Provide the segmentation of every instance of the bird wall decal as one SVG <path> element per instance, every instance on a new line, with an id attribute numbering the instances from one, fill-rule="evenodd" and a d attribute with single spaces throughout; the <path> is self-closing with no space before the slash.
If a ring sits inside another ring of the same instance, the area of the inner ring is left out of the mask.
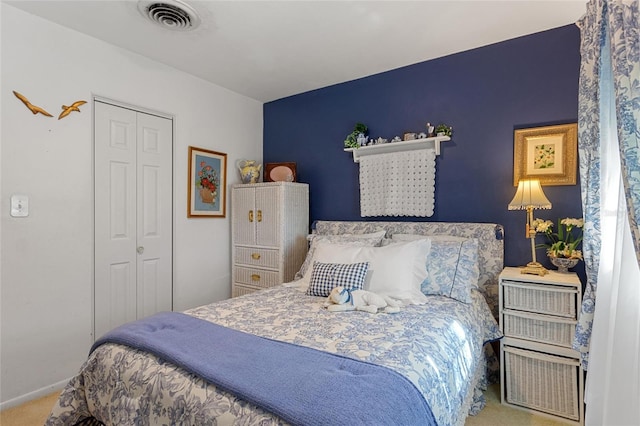
<path id="1" fill-rule="evenodd" d="M 62 107 L 61 107 L 63 111 L 59 114 L 58 120 L 65 117 L 74 111 L 80 112 L 79 106 L 80 106 L 86 103 L 86 101 L 82 100 L 80 100 L 75 102 L 71 105 L 70 106 L 62 105 Z"/>
<path id="2" fill-rule="evenodd" d="M 14 95 L 24 103 L 24 104 L 34 115 L 39 113 L 49 117 L 52 117 L 52 115 L 42 108 L 38 106 L 33 105 L 25 96 L 15 91 L 13 91 Z"/>

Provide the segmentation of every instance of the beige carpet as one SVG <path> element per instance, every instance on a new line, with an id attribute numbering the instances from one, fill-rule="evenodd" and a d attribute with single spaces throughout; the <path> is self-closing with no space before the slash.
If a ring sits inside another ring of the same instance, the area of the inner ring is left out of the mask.
<path id="1" fill-rule="evenodd" d="M 49 395 L 26 403 L 0 412 L 0 426 L 42 426 L 44 423 L 59 394 L 60 393 L 56 392 Z"/>
<path id="2" fill-rule="evenodd" d="M 470 416 L 464 426 L 566 426 L 566 423 L 556 421 L 520 410 L 510 408 L 500 405 L 500 385 L 492 385 L 486 393 L 487 405 L 483 411 L 477 416 Z M 0 412 L 0 426 L 42 426 L 56 400 L 58 392 L 50 395 L 4 411 Z"/>
<path id="3" fill-rule="evenodd" d="M 478 416 L 469 416 L 466 421 L 464 426 L 563 426 L 567 426 L 567 422 L 557 421 L 545 416 L 536 415 L 526 411 L 503 406 L 500 402 L 500 387 L 498 383 L 490 386 L 485 394 L 487 404 Z"/>

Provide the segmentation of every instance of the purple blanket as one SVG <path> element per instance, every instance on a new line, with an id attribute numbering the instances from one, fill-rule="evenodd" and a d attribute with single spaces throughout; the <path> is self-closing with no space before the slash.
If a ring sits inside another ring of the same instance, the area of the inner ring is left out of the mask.
<path id="1" fill-rule="evenodd" d="M 164 312 L 117 328 L 104 335 L 91 347 L 91 353 L 100 345 L 107 343 L 121 344 L 151 353 L 207 380 L 220 388 L 275 414 L 291 424 L 304 425 L 436 425 L 431 409 L 419 391 L 407 378 L 385 367 L 314 349 L 260 337 L 228 328 L 180 313 Z"/>

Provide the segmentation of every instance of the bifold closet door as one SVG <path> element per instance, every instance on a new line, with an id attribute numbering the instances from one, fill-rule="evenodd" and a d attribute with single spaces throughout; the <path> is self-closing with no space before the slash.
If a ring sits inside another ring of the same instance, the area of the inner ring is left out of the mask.
<path id="1" fill-rule="evenodd" d="M 172 120 L 97 101 L 95 105 L 94 163 L 95 185 L 95 256 L 94 299 L 95 339 L 118 325 L 159 312 L 172 309 Z"/>

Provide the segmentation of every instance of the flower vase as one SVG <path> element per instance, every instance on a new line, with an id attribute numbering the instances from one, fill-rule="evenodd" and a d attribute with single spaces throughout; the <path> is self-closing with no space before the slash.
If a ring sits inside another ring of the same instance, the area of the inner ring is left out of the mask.
<path id="1" fill-rule="evenodd" d="M 238 160 L 236 164 L 241 176 L 241 180 L 243 184 L 253 184 L 258 182 L 260 175 L 262 165 L 258 163 L 254 160 Z"/>
<path id="2" fill-rule="evenodd" d="M 561 258 L 549 256 L 551 263 L 558 268 L 559 273 L 569 273 L 569 268 L 573 268 L 578 263 L 579 259 L 572 258 Z"/>

